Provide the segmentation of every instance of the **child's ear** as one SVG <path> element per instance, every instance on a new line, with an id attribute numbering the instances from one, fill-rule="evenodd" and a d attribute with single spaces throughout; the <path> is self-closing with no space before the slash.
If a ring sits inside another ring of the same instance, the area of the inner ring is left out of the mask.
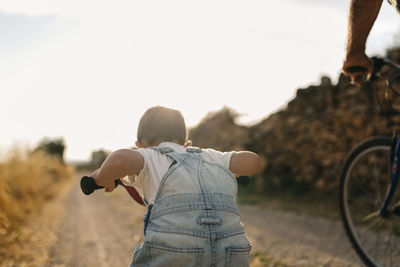
<path id="1" fill-rule="evenodd" d="M 192 146 L 192 141 L 191 140 L 187 140 L 184 145 L 185 147 L 189 147 Z"/>
<path id="2" fill-rule="evenodd" d="M 146 140 L 144 138 L 141 142 L 137 141 L 136 140 L 135 145 L 139 148 L 148 148 L 149 146 Z"/>

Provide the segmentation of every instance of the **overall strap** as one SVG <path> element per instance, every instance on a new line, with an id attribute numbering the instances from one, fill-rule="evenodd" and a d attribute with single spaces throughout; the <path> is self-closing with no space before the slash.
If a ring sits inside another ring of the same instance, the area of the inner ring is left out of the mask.
<path id="1" fill-rule="evenodd" d="M 123 186 L 127 191 L 132 198 L 139 204 L 145 206 L 146 206 L 147 202 L 147 201 L 143 199 L 137 191 L 135 187 L 131 186 L 127 186 L 125 185 L 120 181 L 119 180 L 119 184 Z M 174 151 L 172 148 L 166 147 L 152 147 L 150 148 L 158 151 L 162 154 L 166 154 L 170 153 Z M 174 159 L 174 160 L 170 167 L 177 163 L 176 159 L 172 157 L 170 157 Z"/>
<path id="2" fill-rule="evenodd" d="M 151 149 L 155 150 L 164 155 L 165 155 L 173 160 L 169 167 L 167 172 L 165 173 L 160 182 L 160 184 L 155 198 L 155 202 L 157 202 L 162 191 L 165 183 L 167 179 L 170 175 L 173 172 L 183 164 L 189 158 L 190 154 L 201 153 L 202 151 L 201 149 L 193 147 L 187 148 L 185 152 L 181 153 L 175 152 L 172 148 L 168 147 L 151 147 Z"/>
<path id="3" fill-rule="evenodd" d="M 169 147 L 151 147 L 149 148 L 159 152 L 160 153 L 167 156 L 173 160 L 172 164 L 168 167 L 171 167 L 177 163 L 181 161 L 185 158 L 185 156 L 184 154 L 180 154 L 174 151 L 174 149 Z"/>
<path id="4" fill-rule="evenodd" d="M 161 153 L 162 154 L 164 154 L 169 153 L 175 151 L 172 148 L 168 147 L 159 147 L 155 146 L 157 147 L 151 147 L 149 148 L 157 151 Z"/>

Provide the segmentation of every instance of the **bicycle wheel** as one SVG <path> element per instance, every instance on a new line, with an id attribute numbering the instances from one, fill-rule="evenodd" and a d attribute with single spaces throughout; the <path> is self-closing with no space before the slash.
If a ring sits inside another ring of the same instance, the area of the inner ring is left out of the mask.
<path id="1" fill-rule="evenodd" d="M 399 266 L 400 262 L 400 217 L 397 215 L 392 215 L 387 218 L 379 217 L 379 210 L 383 202 L 386 192 L 391 180 L 391 159 L 390 155 L 391 141 L 391 137 L 381 137 L 368 140 L 362 143 L 354 149 L 347 159 L 343 168 L 341 176 L 340 189 L 340 202 L 341 214 L 346 234 L 357 253 L 367 266 Z M 399 195 L 397 191 L 389 208 L 392 208 L 399 203 Z"/>

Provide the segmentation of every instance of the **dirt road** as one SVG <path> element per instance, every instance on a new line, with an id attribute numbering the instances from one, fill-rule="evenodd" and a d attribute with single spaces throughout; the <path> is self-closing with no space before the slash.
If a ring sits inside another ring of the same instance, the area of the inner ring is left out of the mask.
<path id="1" fill-rule="evenodd" d="M 142 228 L 142 218 L 145 212 L 144 208 L 135 203 L 123 189 L 119 188 L 109 195 L 99 191 L 90 196 L 86 196 L 81 193 L 77 182 L 75 182 L 66 198 L 63 199 L 64 207 L 64 216 L 56 233 L 58 239 L 53 244 L 50 249 L 46 267 L 61 266 L 87 267 L 96 266 L 129 266 L 135 245 L 143 239 Z M 270 266 L 362 266 L 348 243 L 344 235 L 340 223 L 318 218 L 311 218 L 293 213 L 267 209 L 256 206 L 241 206 L 240 210 L 247 233 L 253 245 L 252 253 L 261 252 L 271 259 Z M 251 266 L 262 266 L 256 259 Z"/>
<path id="2" fill-rule="evenodd" d="M 245 226 L 246 232 L 253 245 L 253 251 L 265 252 L 271 258 L 288 266 L 300 266 L 309 267 L 316 266 L 334 267 L 363 266 L 361 262 L 351 247 L 345 235 L 340 222 L 336 222 L 321 218 L 305 216 L 290 212 L 266 209 L 258 206 L 241 206 L 240 209 L 243 222 Z"/>
<path id="3" fill-rule="evenodd" d="M 77 181 L 73 184 L 69 195 L 65 198 L 64 203 L 65 210 L 64 214 L 64 218 L 57 232 L 58 240 L 50 249 L 49 260 L 45 266 L 51 267 L 56 266 L 92 267 L 97 266 L 104 267 L 125 266 L 129 266 L 130 262 L 136 243 L 142 240 L 143 236 L 142 231 L 142 219 L 145 212 L 145 208 L 140 206 L 133 201 L 126 192 L 124 188 L 117 188 L 113 193 L 105 193 L 101 189 L 89 196 L 84 195 L 80 190 L 77 176 Z"/>

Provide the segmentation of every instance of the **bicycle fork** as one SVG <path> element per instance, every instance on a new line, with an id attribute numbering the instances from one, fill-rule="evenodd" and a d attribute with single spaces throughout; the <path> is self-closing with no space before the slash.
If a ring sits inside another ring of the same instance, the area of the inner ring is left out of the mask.
<path id="1" fill-rule="evenodd" d="M 392 170 L 391 182 L 386 193 L 383 204 L 379 212 L 379 215 L 384 218 L 385 218 L 389 217 L 392 213 L 396 215 L 400 215 L 400 205 L 397 206 L 393 211 L 389 211 L 388 208 L 391 202 L 396 191 L 397 186 L 399 181 L 400 171 L 400 141 L 397 137 L 397 132 L 396 132 L 393 137 L 392 147 L 391 148 Z"/>

